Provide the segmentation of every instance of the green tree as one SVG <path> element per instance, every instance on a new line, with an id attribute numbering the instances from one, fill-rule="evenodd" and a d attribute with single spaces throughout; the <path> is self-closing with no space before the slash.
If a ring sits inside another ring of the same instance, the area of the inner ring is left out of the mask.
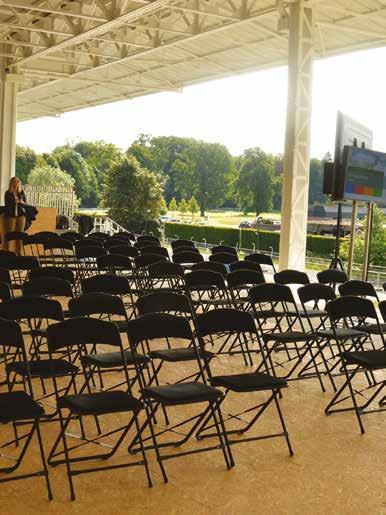
<path id="1" fill-rule="evenodd" d="M 175 189 L 183 199 L 192 194 L 197 198 L 199 203 L 201 216 L 205 216 L 205 210 L 223 205 L 232 180 L 234 165 L 233 159 L 226 147 L 216 143 L 208 143 L 201 141 L 193 141 L 191 145 L 181 154 L 174 164 Z"/>
<path id="2" fill-rule="evenodd" d="M 91 142 L 87 141 L 82 141 L 74 145 L 73 149 L 81 155 L 86 162 L 89 168 L 95 175 L 98 187 L 97 196 L 97 201 L 99 204 L 102 194 L 102 189 L 103 191 L 105 177 L 111 168 L 114 162 L 120 157 L 122 153 L 116 145 L 102 141 Z"/>
<path id="3" fill-rule="evenodd" d="M 17 177 L 21 180 L 22 184 L 27 183 L 28 176 L 31 171 L 37 166 L 38 162 L 38 155 L 35 151 L 28 147 L 24 147 L 16 144 L 16 154 L 15 173 Z"/>
<path id="4" fill-rule="evenodd" d="M 178 205 L 178 209 L 181 214 L 184 215 L 188 212 L 188 205 L 185 199 L 182 199 Z"/>
<path id="5" fill-rule="evenodd" d="M 51 187 L 70 186 L 74 187 L 75 182 L 73 178 L 67 173 L 63 171 L 59 168 L 47 165 L 43 165 L 35 168 L 31 171 L 28 177 L 28 185 L 32 186 L 43 187 Z"/>
<path id="6" fill-rule="evenodd" d="M 175 197 L 173 197 L 170 202 L 168 208 L 169 206 L 169 211 L 172 211 L 170 212 L 175 213 L 178 209 L 178 205 Z"/>
<path id="7" fill-rule="evenodd" d="M 188 211 L 192 214 L 192 218 L 194 218 L 195 214 L 199 211 L 200 207 L 195 197 L 193 195 L 188 202 Z"/>
<path id="8" fill-rule="evenodd" d="M 69 174 L 75 180 L 75 184 L 77 195 L 80 199 L 81 205 L 83 207 L 97 207 L 99 203 L 98 183 L 94 171 L 90 169 L 85 160 L 80 154 L 68 146 L 55 148 L 52 154 L 52 158 L 56 160 L 60 168 Z"/>
<path id="9" fill-rule="evenodd" d="M 386 217 L 378 206 L 374 204 L 373 218 L 371 236 L 370 264 L 381 266 L 386 266 L 386 251 L 385 253 L 386 245 Z M 365 238 L 365 229 L 367 221 L 365 218 L 361 225 L 362 230 L 360 235 L 356 235 L 354 247 L 354 262 L 358 263 L 362 263 L 364 258 Z M 344 259 L 348 259 L 349 247 L 349 242 L 346 240 L 342 243 L 341 254 Z"/>
<path id="10" fill-rule="evenodd" d="M 274 190 L 273 187 L 273 157 L 265 153 L 259 148 L 252 148 L 245 151 L 242 157 L 242 162 L 237 183 L 237 188 L 238 206 L 246 212 L 253 211 L 258 215 L 263 212 L 268 212 L 272 210 L 272 203 Z"/>
<path id="11" fill-rule="evenodd" d="M 143 230 L 144 222 L 157 219 L 164 204 L 162 186 L 156 174 L 141 167 L 136 159 L 132 156 L 122 156 L 119 160 L 115 161 L 109 173 L 106 177 L 103 199 L 104 206 L 108 208 L 110 217 L 117 222 L 126 228 Z"/>

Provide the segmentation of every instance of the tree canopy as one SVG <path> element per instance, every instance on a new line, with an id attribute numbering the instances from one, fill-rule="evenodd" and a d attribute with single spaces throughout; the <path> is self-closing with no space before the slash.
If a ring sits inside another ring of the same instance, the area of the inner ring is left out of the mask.
<path id="1" fill-rule="evenodd" d="M 119 160 L 115 161 L 106 178 L 103 199 L 104 206 L 108 208 L 109 216 L 118 223 L 124 227 L 132 229 L 137 228 L 141 228 L 146 221 L 158 219 L 164 204 L 162 185 L 155 174 L 140 166 L 139 162 L 132 156 L 122 156 Z"/>
<path id="2" fill-rule="evenodd" d="M 31 171 L 28 177 L 28 184 L 32 186 L 56 187 L 61 186 L 70 186 L 74 187 L 75 183 L 74 179 L 70 175 L 59 168 L 51 166 L 46 164 L 35 168 Z"/>

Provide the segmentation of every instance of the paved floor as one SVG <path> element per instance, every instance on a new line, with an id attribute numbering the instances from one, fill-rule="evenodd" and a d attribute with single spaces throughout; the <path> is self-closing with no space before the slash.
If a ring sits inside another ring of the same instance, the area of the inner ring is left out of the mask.
<path id="1" fill-rule="evenodd" d="M 386 425 L 385 412 L 365 416 L 366 434 L 361 436 L 353 413 L 327 416 L 322 412 L 332 393 L 330 388 L 323 394 L 316 380 L 294 381 L 285 392 L 281 402 L 296 455 L 290 459 L 283 439 L 268 440 L 233 446 L 236 467 L 228 472 L 219 451 L 190 456 L 165 462 L 171 480 L 168 485 L 163 484 L 153 453 L 149 456 L 154 483 L 152 490 L 147 487 L 143 469 L 138 467 L 85 475 L 75 478 L 77 500 L 71 503 L 64 466 L 49 469 L 55 498 L 51 503 L 47 500 L 43 480 L 39 478 L 2 484 L 0 488 L 0 513 L 29 515 L 47 513 L 70 514 L 225 514 L 329 514 L 377 515 L 386 514 Z M 265 431 L 279 429 L 274 410 L 270 408 L 260 425 L 254 430 L 254 434 L 261 434 Z M 57 422 L 43 424 L 44 441 L 47 449 L 58 431 Z M 217 366 L 223 370 L 249 369 L 235 365 L 234 357 L 221 357 Z M 227 407 L 233 409 L 246 406 L 246 401 L 252 399 L 250 394 L 231 398 Z M 34 445 L 27 456 L 23 471 L 31 470 L 37 462 L 37 451 Z M 111 463 L 117 463 L 127 457 L 125 445 Z M 193 408 L 175 409 L 172 415 L 177 417 L 185 414 Z M 0 433 L 2 441 L 11 435 L 8 427 L 3 426 Z M 102 427 L 111 427 L 118 417 L 112 416 Z M 79 428 L 75 422 L 70 431 L 78 432 Z M 191 446 L 206 445 L 192 441 Z M 90 420 L 89 431 L 95 431 Z"/>

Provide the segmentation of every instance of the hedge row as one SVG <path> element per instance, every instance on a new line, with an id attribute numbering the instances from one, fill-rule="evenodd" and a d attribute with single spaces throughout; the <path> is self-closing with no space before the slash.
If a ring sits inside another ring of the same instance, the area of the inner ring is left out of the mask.
<path id="1" fill-rule="evenodd" d="M 256 250 L 279 252 L 280 233 L 271 231 L 257 231 L 250 229 L 242 229 L 226 227 L 173 223 L 165 223 L 165 236 L 172 239 L 179 238 L 188 239 L 192 239 L 199 242 L 205 241 L 209 244 L 223 244 L 233 246 L 238 245 L 243 248 L 252 250 L 255 244 Z M 307 251 L 316 257 L 324 257 L 329 258 L 333 252 L 335 247 L 335 238 L 331 237 L 312 235 L 307 235 Z"/>

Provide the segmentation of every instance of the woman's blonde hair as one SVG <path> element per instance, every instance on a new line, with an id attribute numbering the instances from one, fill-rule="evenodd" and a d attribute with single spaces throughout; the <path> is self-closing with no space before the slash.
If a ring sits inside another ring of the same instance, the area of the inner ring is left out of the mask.
<path id="1" fill-rule="evenodd" d="M 13 177 L 10 179 L 8 191 L 12 193 L 16 192 L 19 193 L 22 191 L 22 187 L 20 179 L 17 177 Z M 17 185 L 16 187 L 15 189 L 15 185 Z"/>

